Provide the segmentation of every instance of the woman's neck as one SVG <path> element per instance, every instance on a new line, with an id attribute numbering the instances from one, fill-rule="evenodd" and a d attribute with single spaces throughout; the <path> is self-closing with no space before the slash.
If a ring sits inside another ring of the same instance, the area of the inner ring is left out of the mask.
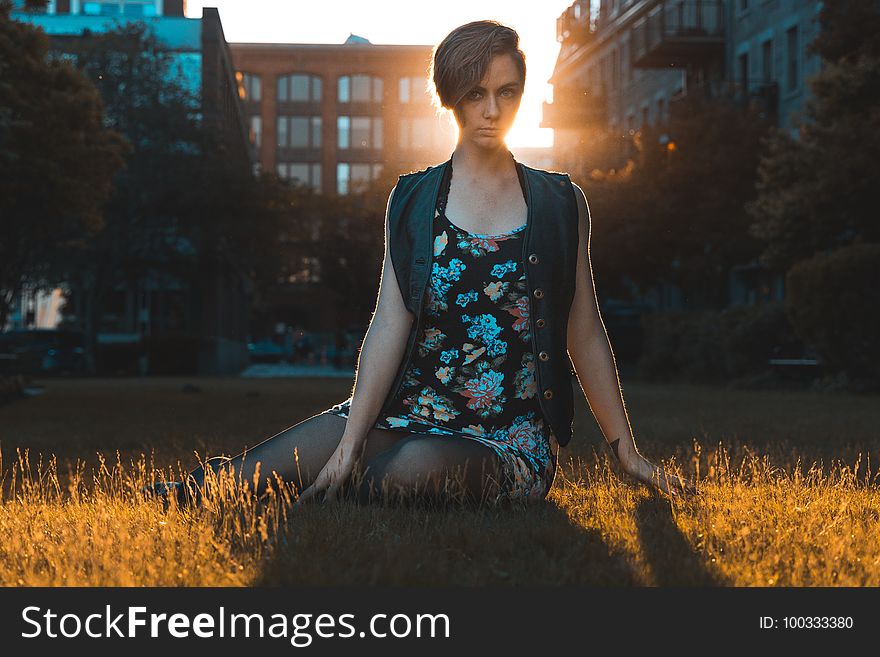
<path id="1" fill-rule="evenodd" d="M 499 148 L 490 150 L 473 146 L 466 143 L 459 143 L 451 156 L 456 178 L 470 180 L 502 179 L 508 177 L 514 164 L 514 159 L 512 154 L 506 146 L 502 144 Z"/>

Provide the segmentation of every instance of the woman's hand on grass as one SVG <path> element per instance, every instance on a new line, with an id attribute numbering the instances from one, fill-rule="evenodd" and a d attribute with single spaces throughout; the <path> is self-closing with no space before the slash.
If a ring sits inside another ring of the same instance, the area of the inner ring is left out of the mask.
<path id="1" fill-rule="evenodd" d="M 697 489 L 692 482 L 648 461 L 636 448 L 632 440 L 622 443 L 618 438 L 611 445 L 620 462 L 624 472 L 641 482 L 655 487 L 672 497 L 683 497 L 697 494 Z"/>
<path id="2" fill-rule="evenodd" d="M 337 501 L 339 490 L 352 473 L 357 455 L 360 450 L 360 444 L 343 436 L 336 449 L 318 475 L 313 483 L 301 492 L 297 499 L 297 504 L 301 504 L 312 500 L 324 492 L 323 501 Z"/>

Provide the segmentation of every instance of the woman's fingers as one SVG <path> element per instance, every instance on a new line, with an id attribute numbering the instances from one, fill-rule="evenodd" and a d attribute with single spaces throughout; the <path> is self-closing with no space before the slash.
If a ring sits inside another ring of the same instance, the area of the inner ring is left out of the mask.
<path id="1" fill-rule="evenodd" d="M 676 497 L 682 497 L 697 494 L 694 484 L 688 480 L 677 475 L 663 475 L 661 469 L 661 487 L 668 495 Z"/>
<path id="2" fill-rule="evenodd" d="M 337 498 L 337 493 L 340 483 L 344 479 L 338 471 L 330 471 L 326 468 L 321 471 L 313 484 L 308 487 L 298 496 L 297 503 L 300 504 L 311 500 L 319 496 L 322 491 L 324 492 L 323 501 L 335 501 Z"/>
<path id="3" fill-rule="evenodd" d="M 297 504 L 301 504 L 310 501 L 320 494 L 320 492 L 326 488 L 329 483 L 326 473 L 326 469 L 322 469 L 316 478 L 314 482 L 300 493 L 297 499 Z"/>
<path id="4" fill-rule="evenodd" d="M 317 490 L 314 484 L 312 484 L 301 492 L 297 497 L 296 504 L 302 504 L 308 501 L 313 498 L 317 491 Z"/>
<path id="5" fill-rule="evenodd" d="M 645 460 L 650 468 L 650 475 L 645 477 L 637 477 L 644 482 L 652 485 L 672 497 L 681 497 L 697 493 L 696 488 L 693 484 L 686 479 L 675 474 L 667 472 L 664 467 L 656 465 Z"/>
<path id="6" fill-rule="evenodd" d="M 334 483 L 327 488 L 325 495 L 324 502 L 334 502 L 338 501 L 339 497 L 338 492 L 340 487 L 340 483 Z"/>

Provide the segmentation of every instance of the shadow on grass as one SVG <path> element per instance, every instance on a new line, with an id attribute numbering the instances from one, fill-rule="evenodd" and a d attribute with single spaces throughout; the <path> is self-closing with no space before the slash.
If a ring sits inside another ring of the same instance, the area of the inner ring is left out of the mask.
<path id="1" fill-rule="evenodd" d="M 639 541 L 654 577 L 654 584 L 659 587 L 680 586 L 728 586 L 733 585 L 721 576 L 710 571 L 698 553 L 694 551 L 690 543 L 680 532 L 674 521 L 668 500 L 656 493 L 637 504 L 634 513 Z"/>
<path id="2" fill-rule="evenodd" d="M 452 587 L 459 586 L 560 586 L 564 585 L 637 586 L 642 583 L 631 569 L 629 554 L 612 551 L 597 531 L 576 525 L 555 503 L 545 500 L 532 506 L 476 510 L 415 510 L 374 506 L 362 507 L 346 502 L 324 507 L 299 508 L 290 516 L 288 526 L 272 555 L 265 560 L 253 586 L 341 586 L 348 585 Z"/>

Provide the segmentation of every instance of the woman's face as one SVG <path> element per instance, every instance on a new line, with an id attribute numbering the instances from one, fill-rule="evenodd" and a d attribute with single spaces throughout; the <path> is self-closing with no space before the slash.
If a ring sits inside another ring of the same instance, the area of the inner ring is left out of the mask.
<path id="1" fill-rule="evenodd" d="M 495 147 L 504 140 L 515 119 L 523 93 L 523 83 L 512 55 L 504 54 L 492 57 L 487 71 L 480 83 L 467 92 L 457 107 L 458 111 L 456 115 L 459 123 L 459 142 L 470 141 L 481 147 Z"/>

